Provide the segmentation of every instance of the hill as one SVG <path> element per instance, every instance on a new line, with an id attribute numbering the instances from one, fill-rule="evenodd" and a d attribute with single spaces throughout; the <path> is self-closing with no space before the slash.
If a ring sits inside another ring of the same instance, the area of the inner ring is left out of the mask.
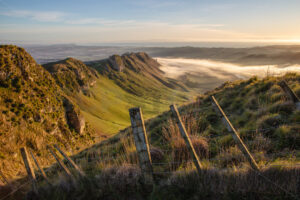
<path id="1" fill-rule="evenodd" d="M 144 93 L 138 96 L 116 84 L 118 77 L 109 78 L 111 73 L 101 74 L 94 69 L 89 67 L 82 62 L 73 58 L 69 58 L 41 66 L 22 48 L 9 45 L 1 45 L 0 50 L 0 157 L 1 162 L 0 169 L 8 178 L 22 177 L 26 174 L 18 148 L 25 146 L 37 156 L 42 166 L 47 166 L 55 161 L 46 149 L 47 145 L 58 144 L 70 153 L 74 153 L 94 143 L 110 136 L 129 125 L 127 109 L 134 106 L 144 106 L 149 112 L 145 118 L 152 117 L 167 109 L 168 104 L 174 101 L 180 103 L 187 101 L 191 94 L 170 88 L 160 82 L 154 83 L 159 89 L 152 91 L 151 96 Z M 133 71 L 130 75 L 140 78 L 131 77 L 130 80 L 136 83 L 135 89 L 141 92 L 144 79 Z M 151 71 L 150 63 L 139 62 L 144 67 L 141 71 Z M 117 77 L 119 72 L 113 72 Z"/>
<path id="2" fill-rule="evenodd" d="M 73 95 L 75 100 L 80 107 L 88 121 L 94 126 L 100 135 L 110 135 L 114 134 L 130 125 L 129 116 L 127 111 L 130 107 L 139 106 L 143 107 L 147 112 L 144 118 L 148 119 L 168 109 L 168 105 L 173 102 L 182 103 L 188 101 L 194 95 L 184 85 L 173 79 L 164 78 L 163 73 L 159 68 L 159 63 L 144 53 L 132 53 L 121 56 L 114 55 L 106 59 L 86 63 L 88 67 L 97 71 L 99 75 L 97 80 L 89 90 L 89 96 L 80 93 Z"/>
<path id="3" fill-rule="evenodd" d="M 43 65 L 44 68 L 49 71 L 56 81 L 57 83 L 65 92 L 70 93 L 84 91 L 82 92 L 87 93 L 90 87 L 94 85 L 98 77 L 98 73 L 94 70 L 88 67 L 83 63 L 79 60 L 72 58 L 68 58 L 66 59 L 61 61 L 50 63 Z"/>
<path id="4" fill-rule="evenodd" d="M 0 155 L 1 163 L 0 169 L 11 176 L 21 175 L 25 173 L 21 162 L 12 162 L 12 159 L 19 161 L 20 157 L 18 153 L 21 146 L 27 146 L 35 153 L 39 152 L 39 155 L 43 155 L 47 151 L 46 146 L 50 141 L 62 144 L 71 150 L 75 148 L 75 144 L 80 144 L 84 145 L 89 138 L 90 132 L 87 128 L 84 120 L 78 107 L 65 94 L 57 84 L 51 75 L 41 66 L 37 64 L 34 60 L 24 49 L 14 46 L 8 46 L 2 45 L 0 48 L 0 127 L 1 131 L 0 138 L 1 145 L 0 150 Z M 51 163 L 46 159 L 42 159 L 42 164 L 47 164 Z"/>
<path id="5" fill-rule="evenodd" d="M 121 56 L 117 55 L 113 55 L 107 59 L 91 62 L 87 62 L 89 66 L 94 68 L 102 74 L 106 76 L 117 84 L 122 88 L 129 92 L 138 96 L 149 95 L 150 95 L 158 91 L 163 85 L 163 88 L 178 89 L 186 92 L 188 91 L 187 87 L 173 79 L 169 79 L 164 76 L 164 72 L 159 69 L 160 65 L 157 61 L 150 57 L 144 52 L 138 53 L 128 53 Z"/>
<path id="6" fill-rule="evenodd" d="M 87 179 L 79 180 L 78 186 L 71 186 L 70 192 L 58 193 L 50 191 L 42 194 L 48 199 L 54 199 L 68 197 L 77 197 L 76 194 L 82 194 L 81 198 L 97 199 L 101 198 L 110 199 L 197 199 L 201 198 L 210 199 L 294 199 L 297 192 L 297 181 L 299 177 L 300 150 L 299 125 L 300 113 L 277 84 L 280 80 L 285 80 L 298 96 L 300 93 L 300 74 L 288 74 L 281 77 L 268 77 L 261 79 L 254 77 L 248 80 L 228 82 L 213 90 L 199 97 L 195 102 L 181 106 L 179 110 L 188 133 L 204 168 L 200 175 L 196 173 L 193 161 L 174 121 L 170 112 L 165 112 L 157 117 L 146 121 L 146 128 L 150 145 L 150 152 L 156 180 L 156 184 L 153 189 L 150 185 L 145 184 L 141 181 L 142 177 L 138 164 L 137 156 L 132 134 L 131 128 L 122 131 L 117 135 L 90 148 L 74 156 L 74 160 L 81 164 L 82 169 L 87 173 Z M 211 105 L 210 95 L 214 95 L 247 146 L 261 169 L 261 176 L 251 169 L 240 151 L 235 144 L 232 137 Z M 62 186 L 58 184 L 55 188 L 59 190 Z"/>
<path id="7" fill-rule="evenodd" d="M 235 63 L 241 65 L 278 65 L 283 67 L 289 65 L 300 64 L 300 58 L 299 53 L 300 45 L 274 45 L 272 46 L 260 46 L 248 48 L 239 48 L 207 47 L 192 47 L 188 46 L 184 47 L 171 47 L 167 48 L 155 47 L 144 48 L 143 50 L 149 53 L 149 55 L 156 57 L 183 58 L 198 59 L 206 59 L 224 62 Z"/>

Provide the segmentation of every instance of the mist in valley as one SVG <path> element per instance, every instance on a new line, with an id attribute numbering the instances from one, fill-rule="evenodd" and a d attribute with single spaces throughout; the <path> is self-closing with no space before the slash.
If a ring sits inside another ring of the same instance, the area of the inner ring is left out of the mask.
<path id="1" fill-rule="evenodd" d="M 268 76 L 280 76 L 290 72 L 300 72 L 300 65 L 288 65 L 284 67 L 280 65 L 242 65 L 205 59 L 197 59 L 175 58 L 163 58 L 159 57 L 157 59 L 161 66 L 160 70 L 164 71 L 166 76 L 172 78 L 178 79 L 182 81 L 190 87 L 195 88 L 202 92 L 212 89 L 216 87 L 226 81 L 231 81 L 239 79 L 246 79 L 253 76 L 263 77 Z"/>

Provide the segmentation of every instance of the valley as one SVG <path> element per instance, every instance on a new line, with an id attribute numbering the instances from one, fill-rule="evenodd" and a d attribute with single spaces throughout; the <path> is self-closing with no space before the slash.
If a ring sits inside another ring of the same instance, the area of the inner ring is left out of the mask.
<path id="1" fill-rule="evenodd" d="M 285 178 L 279 185 L 292 193 L 296 191 L 295 184 L 298 172 L 299 156 L 299 112 L 279 86 L 280 81 L 285 80 L 298 97 L 300 96 L 299 69 L 297 64 L 283 66 L 262 64 L 258 61 L 255 65 L 241 65 L 237 63 L 206 59 L 151 57 L 145 52 L 114 54 L 108 57 L 84 62 L 75 58 L 67 58 L 39 65 L 23 48 L 4 44 L 0 49 L 1 72 L 0 76 L 1 102 L 0 112 L 1 140 L 1 171 L 16 187 L 27 184 L 11 198 L 15 198 L 30 190 L 21 156 L 18 152 L 20 147 L 25 147 L 36 156 L 43 168 L 47 171 L 47 175 L 53 184 L 50 188 L 44 180 L 39 181 L 39 196 L 45 199 L 53 199 L 76 198 L 80 192 L 83 199 L 90 195 L 86 191 L 99 191 L 90 198 L 111 198 L 112 192 L 118 197 L 143 199 L 152 194 L 156 198 L 170 198 L 169 194 L 181 190 L 177 183 L 187 182 L 183 190 L 192 191 L 191 195 L 202 196 L 204 191 L 212 200 L 216 197 L 210 189 L 200 186 L 193 161 L 171 113 L 168 108 L 172 104 L 177 104 L 184 124 L 203 166 L 205 179 L 210 180 L 210 187 L 214 187 L 225 177 L 230 176 L 234 183 L 244 182 L 242 177 L 251 177 L 251 187 L 235 186 L 226 181 L 226 189 L 218 188 L 218 193 L 224 193 L 226 198 L 235 195 L 239 198 L 247 193 L 256 195 L 257 185 L 270 193 L 268 198 L 272 198 L 276 195 L 289 195 L 259 179 L 249 168 L 249 164 L 237 147 L 232 137 L 211 105 L 211 95 L 215 96 L 244 141 L 265 176 L 283 177 L 290 174 L 292 182 L 288 183 Z M 138 156 L 134 142 L 128 109 L 141 106 L 149 143 L 150 154 L 152 158 L 157 190 L 151 193 L 149 185 L 143 184 L 141 171 L 138 167 Z M 58 144 L 85 173 L 86 177 L 77 179 L 75 185 L 61 172 L 48 150 L 48 145 Z M 12 190 L 7 184 L 3 189 L 3 195 Z M 189 193 L 182 193 L 178 198 L 190 198 Z M 194 191 L 190 179 L 201 189 Z M 281 166 L 279 171 L 275 166 Z M 230 193 L 233 188 L 236 192 Z M 166 188 L 166 193 L 161 191 Z M 67 192 L 65 187 L 70 188 Z"/>
<path id="2" fill-rule="evenodd" d="M 4 45 L 0 47 L 1 71 L 1 100 L 1 157 L 2 163 L 0 169 L 7 176 L 13 178 L 25 176 L 25 170 L 22 166 L 21 155 L 17 153 L 22 146 L 26 146 L 39 155 L 39 160 L 43 166 L 53 163 L 54 159 L 49 159 L 49 153 L 46 148 L 47 144 L 56 143 L 62 144 L 68 151 L 74 153 L 108 137 L 129 126 L 130 122 L 127 112 L 130 107 L 142 106 L 147 112 L 145 119 L 153 117 L 166 110 L 169 104 L 174 102 L 181 103 L 188 101 L 192 98 L 192 93 L 175 81 L 163 77 L 163 72 L 156 68 L 159 64 L 145 54 L 133 54 L 127 58 L 118 56 L 113 58 L 125 64 L 113 64 L 114 60 L 104 60 L 100 62 L 106 67 L 98 67 L 98 61 L 94 62 L 92 67 L 87 66 L 79 60 L 70 58 L 41 66 L 37 64 L 31 56 L 23 49 L 15 46 Z M 122 65 L 122 72 L 113 67 Z M 132 63 L 130 65 L 126 63 L 129 58 Z M 9 158 L 14 157 L 14 161 Z"/>

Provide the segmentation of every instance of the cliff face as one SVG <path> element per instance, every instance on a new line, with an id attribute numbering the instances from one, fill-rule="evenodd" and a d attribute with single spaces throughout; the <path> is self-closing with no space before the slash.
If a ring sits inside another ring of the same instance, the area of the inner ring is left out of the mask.
<path id="1" fill-rule="evenodd" d="M 26 146 L 36 153 L 43 154 L 46 150 L 46 146 L 53 143 L 59 143 L 72 148 L 72 141 L 76 141 L 78 134 L 88 134 L 85 129 L 85 122 L 76 106 L 61 89 L 49 72 L 35 62 L 35 61 L 24 49 L 14 46 L 0 46 L 0 153 L 0 160 L 3 161 L 0 169 L 5 167 L 6 173 L 12 170 L 11 175 L 15 175 L 19 171 L 13 171 L 16 162 L 10 163 L 12 157 L 16 159 L 19 155 L 19 147 Z M 84 80 L 85 73 L 82 77 L 78 70 L 78 80 Z"/>
<path id="2" fill-rule="evenodd" d="M 117 71 L 121 72 L 123 71 L 125 67 L 121 56 L 117 55 L 112 55 L 114 56 L 110 56 L 108 60 L 108 61 L 113 69 Z"/>
<path id="3" fill-rule="evenodd" d="M 57 83 L 64 91 L 73 92 L 79 92 L 81 91 L 86 92 L 90 86 L 92 86 L 95 82 L 98 77 L 98 73 L 94 70 L 89 68 L 83 63 L 79 60 L 77 60 L 73 58 L 67 58 L 67 59 L 60 61 L 43 65 L 44 68 L 50 72 Z"/>

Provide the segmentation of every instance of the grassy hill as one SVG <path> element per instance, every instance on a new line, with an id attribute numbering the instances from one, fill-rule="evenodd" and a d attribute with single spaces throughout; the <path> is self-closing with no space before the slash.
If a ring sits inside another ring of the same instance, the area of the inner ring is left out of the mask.
<path id="1" fill-rule="evenodd" d="M 192 97 L 192 93 L 183 85 L 175 80 L 165 78 L 163 73 L 159 68 L 160 64 L 145 53 L 142 52 L 138 53 L 125 54 L 121 56 L 115 55 L 99 61 L 88 62 L 87 64 L 90 68 L 94 69 L 100 74 L 98 79 L 94 86 L 90 90 L 91 98 L 85 95 L 80 94 L 75 97 L 77 103 L 81 108 L 85 116 L 102 135 L 109 135 L 114 134 L 130 125 L 128 110 L 129 108 L 139 106 L 144 108 L 147 112 L 145 116 L 146 119 L 153 117 L 168 109 L 168 105 L 173 102 L 183 103 L 187 101 Z"/>
<path id="2" fill-rule="evenodd" d="M 0 50 L 0 147 L 0 170 L 10 179 L 17 177 L 22 177 L 26 174 L 18 148 L 25 146 L 37 156 L 42 166 L 47 166 L 55 161 L 46 149 L 46 145 L 59 144 L 67 151 L 73 153 L 94 143 L 110 136 L 127 127 L 129 123 L 127 110 L 131 107 L 142 106 L 148 111 L 146 118 L 152 117 L 167 109 L 171 102 L 181 103 L 187 101 L 191 95 L 187 90 L 168 87 L 179 84 L 171 84 L 167 86 L 161 81 L 146 76 L 146 71 L 155 71 L 156 76 L 163 80 L 158 68 L 159 64 L 152 65 L 154 60 L 146 55 L 141 53 L 148 60 L 131 61 L 136 63 L 130 67 L 142 67 L 139 72 L 132 71 L 126 64 L 123 72 L 116 71 L 101 73 L 102 67 L 89 67 L 79 60 L 70 58 L 40 66 L 24 49 L 10 45 L 1 45 Z M 134 82 L 134 86 L 127 85 L 137 91 L 142 91 L 138 95 L 129 91 L 124 85 L 119 84 L 119 78 L 128 72 L 130 83 Z"/>
<path id="3" fill-rule="evenodd" d="M 68 149 L 74 149 L 76 145 L 89 145 L 90 135 L 93 131 L 87 127 L 85 123 L 79 124 L 81 114 L 79 109 L 61 89 L 56 83 L 52 76 L 42 66 L 38 65 L 30 55 L 24 49 L 14 46 L 4 45 L 0 47 L 0 144 L 0 157 L 1 163 L 0 170 L 9 177 L 23 176 L 25 173 L 19 152 L 19 148 L 23 146 L 27 147 L 36 154 L 38 154 L 43 164 L 50 164 L 52 160 L 45 159 L 47 154 L 46 145 L 50 143 L 56 143 L 64 145 Z"/>
<path id="4" fill-rule="evenodd" d="M 179 108 L 182 118 L 194 146 L 204 168 L 201 174 L 197 174 L 190 155 L 175 123 L 170 112 L 165 112 L 157 117 L 146 121 L 150 150 L 157 183 L 153 188 L 143 183 L 132 135 L 130 128 L 123 130 L 118 135 L 91 147 L 73 157 L 87 174 L 87 178 L 78 181 L 78 184 L 73 186 L 69 183 L 70 191 L 61 193 L 55 192 L 64 189 L 60 183 L 54 189 L 42 194 L 48 199 L 67 198 L 114 199 L 260 199 L 296 199 L 297 183 L 300 177 L 300 124 L 300 111 L 295 110 L 295 105 L 289 100 L 277 84 L 281 80 L 286 80 L 298 96 L 300 95 L 300 74 L 288 74 L 281 77 L 268 77 L 260 80 L 256 77 L 243 81 L 227 82 L 214 90 L 202 95 L 194 102 L 183 106 Z M 210 98 L 211 94 L 215 96 L 253 155 L 261 170 L 261 176 L 252 171 L 242 154 L 235 144 L 231 135 L 223 124 L 220 118 L 213 109 Z"/>
<path id="5" fill-rule="evenodd" d="M 164 111 L 167 110 L 170 103 L 175 102 L 182 103 L 188 100 L 190 94 L 162 87 L 160 90 L 155 93 L 146 93 L 141 96 L 137 96 L 124 90 L 107 77 L 100 75 L 100 78 L 90 91 L 93 97 L 92 98 L 82 94 L 77 94 L 75 100 L 81 109 L 86 118 L 95 128 L 101 135 L 109 135 L 114 134 L 130 125 L 128 110 L 129 108 L 139 106 L 144 108 L 147 112 L 144 118 L 148 119 L 155 116 Z"/>
<path id="6" fill-rule="evenodd" d="M 18 152 L 20 146 L 25 146 L 37 156 L 43 166 L 55 162 L 45 148 L 50 144 L 58 144 L 68 155 L 73 154 L 72 158 L 86 172 L 86 177 L 69 180 L 63 173 L 59 173 L 59 168 L 55 163 L 46 169 L 53 186 L 48 185 L 43 181 L 39 182 L 39 199 L 220 199 L 295 199 L 300 177 L 300 113 L 289 100 L 277 84 L 280 80 L 285 80 L 295 92 L 300 97 L 300 75 L 291 73 L 280 77 L 254 78 L 225 83 L 213 90 L 201 95 L 193 102 L 187 102 L 193 94 L 183 85 L 175 80 L 165 78 L 156 61 L 144 53 L 133 53 L 120 56 L 114 55 L 107 59 L 87 63 L 71 58 L 41 66 L 37 64 L 32 57 L 21 48 L 14 46 L 0 46 L 0 92 L 1 162 L 0 169 L 9 177 L 25 177 L 25 170 Z M 127 109 L 139 106 L 143 109 L 156 181 L 154 185 L 144 182 L 139 167 Z M 215 96 L 244 141 L 261 169 L 260 175 L 252 171 L 231 136 L 211 105 L 210 95 Z M 201 174 L 197 174 L 190 155 L 168 108 L 174 102 L 181 105 L 179 111 L 203 167 Z M 15 182 L 17 187 L 26 182 L 22 179 Z M 96 140 L 102 140 L 111 137 L 88 148 Z M 33 193 L 28 192 L 27 199 L 34 199 Z M 30 187 L 25 187 L 19 192 L 27 192 Z M 5 187 L 1 187 L 0 194 L 5 193 Z M 87 148 L 78 152 L 83 147 Z"/>

